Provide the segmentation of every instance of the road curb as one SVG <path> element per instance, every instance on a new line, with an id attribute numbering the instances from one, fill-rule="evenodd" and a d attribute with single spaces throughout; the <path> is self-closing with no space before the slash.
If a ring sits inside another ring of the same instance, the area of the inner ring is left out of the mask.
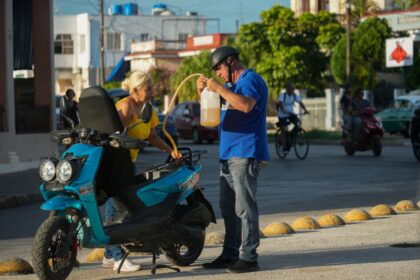
<path id="1" fill-rule="evenodd" d="M 10 208 L 24 206 L 37 203 L 43 201 L 42 197 L 40 193 L 31 193 L 29 194 L 10 195 L 6 194 L 0 195 L 0 209 Z"/>

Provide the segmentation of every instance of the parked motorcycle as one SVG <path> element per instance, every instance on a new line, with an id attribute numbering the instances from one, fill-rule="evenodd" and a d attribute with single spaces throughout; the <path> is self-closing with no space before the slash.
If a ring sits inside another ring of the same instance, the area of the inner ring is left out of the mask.
<path id="1" fill-rule="evenodd" d="M 376 109 L 370 106 L 365 108 L 361 112 L 361 128 L 359 140 L 357 143 L 354 143 L 352 135 L 352 132 L 347 129 L 344 125 L 343 128 L 343 137 L 342 142 L 345 151 L 347 155 L 351 156 L 357 151 L 363 151 L 372 150 L 374 156 L 380 156 L 382 151 L 382 138 L 384 133 L 382 124 L 379 120 L 374 117 L 374 113 L 376 113 Z"/>
<path id="2" fill-rule="evenodd" d="M 206 151 L 193 151 L 188 148 L 179 149 L 183 155 L 181 161 L 174 161 L 169 157 L 165 163 L 135 175 L 129 152 L 130 148 L 140 148 L 144 142 L 126 135 L 127 131 L 134 126 L 123 129 L 114 104 L 104 89 L 93 86 L 82 93 L 79 104 L 80 126 L 67 131 L 56 131 L 51 134 L 54 141 L 70 146 L 59 159 L 49 158 L 42 160 L 39 171 L 41 179 L 40 190 L 45 201 L 40 208 L 50 212 L 50 216 L 41 224 L 34 238 L 32 250 L 33 267 L 36 274 L 40 279 L 65 279 L 77 263 L 76 257 L 79 247 L 93 248 L 108 245 L 122 245 L 126 252 L 119 268 L 118 273 L 129 252 L 150 252 L 153 256 L 152 274 L 161 266 L 155 264 L 159 253 L 163 252 L 171 263 L 178 266 L 187 266 L 193 263 L 201 254 L 204 244 L 206 227 L 212 222 L 216 222 L 212 207 L 198 187 L 200 169 L 199 158 Z M 125 214 L 112 224 L 104 225 L 99 209 L 110 196 L 114 199 L 116 207 Z M 150 104 L 142 107 L 141 120 L 146 123 L 151 118 L 152 108 Z"/>
<path id="3" fill-rule="evenodd" d="M 415 110 L 414 114 L 415 114 L 411 121 L 411 135 L 411 139 L 413 150 L 414 155 L 419 162 L 420 162 L 420 108 L 419 108 Z"/>

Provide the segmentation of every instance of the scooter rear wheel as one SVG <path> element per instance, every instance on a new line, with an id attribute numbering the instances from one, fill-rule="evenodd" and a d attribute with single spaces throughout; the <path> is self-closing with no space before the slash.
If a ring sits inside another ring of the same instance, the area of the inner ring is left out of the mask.
<path id="1" fill-rule="evenodd" d="M 62 217 L 53 216 L 44 221 L 38 230 L 35 236 L 32 247 L 32 251 L 33 267 L 35 272 L 39 279 L 44 280 L 66 279 L 76 264 L 77 248 L 74 244 L 75 240 L 68 240 L 68 238 L 72 238 L 70 232 L 69 234 L 70 225 L 66 219 Z"/>
<path id="2" fill-rule="evenodd" d="M 197 231 L 201 231 L 201 234 L 196 235 L 193 237 L 189 236 L 185 236 L 185 240 L 181 241 L 162 247 L 163 252 L 169 261 L 173 264 L 179 266 L 188 266 L 196 261 L 201 254 L 202 250 L 204 246 L 205 238 L 205 231 L 202 227 L 198 226 L 190 226 L 195 227 Z"/>

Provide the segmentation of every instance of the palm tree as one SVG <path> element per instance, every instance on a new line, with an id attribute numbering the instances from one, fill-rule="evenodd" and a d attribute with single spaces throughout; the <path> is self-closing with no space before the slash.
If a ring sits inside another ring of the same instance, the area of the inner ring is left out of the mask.
<path id="1" fill-rule="evenodd" d="M 351 8 L 351 24 L 353 27 L 358 25 L 360 22 L 362 17 L 367 16 L 365 15 L 373 14 L 379 11 L 380 11 L 380 9 L 375 0 L 349 0 Z M 340 19 L 341 18 L 340 22 L 344 22 L 347 20 L 346 17 L 345 10 L 346 12 L 346 4 L 347 0 L 341 0 L 339 3 L 339 10 L 345 12 L 341 15 Z"/>

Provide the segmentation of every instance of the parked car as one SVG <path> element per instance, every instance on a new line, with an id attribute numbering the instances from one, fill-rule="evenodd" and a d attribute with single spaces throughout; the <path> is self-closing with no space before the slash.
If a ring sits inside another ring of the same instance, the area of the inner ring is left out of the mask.
<path id="1" fill-rule="evenodd" d="M 177 104 L 171 114 L 175 119 L 175 124 L 181 138 L 186 139 L 192 139 L 194 143 L 198 144 L 205 140 L 209 143 L 212 143 L 216 140 L 218 140 L 218 127 L 205 127 L 200 125 L 200 104 L 197 102 L 185 102 Z"/>
<path id="2" fill-rule="evenodd" d="M 415 109 L 420 107 L 420 96 L 404 95 L 396 97 L 390 107 L 380 112 L 375 115 L 382 121 L 384 128 L 385 132 L 393 134 L 399 133 L 405 135 L 403 136 L 408 137 L 410 133 L 410 124 L 412 117 L 413 119 Z"/>
<path id="3" fill-rule="evenodd" d="M 178 142 L 178 134 L 177 129 L 175 124 L 175 120 L 172 116 L 168 116 L 168 119 L 166 125 L 166 130 L 170 135 L 172 137 L 176 145 Z M 115 103 L 117 102 L 121 99 L 128 96 L 130 94 L 126 91 L 121 89 L 109 89 L 108 93 Z M 158 136 L 165 140 L 169 145 L 171 145 L 170 141 L 167 138 L 164 133 L 162 129 L 162 125 L 165 118 L 165 114 L 159 113 L 158 112 L 159 123 L 155 128 L 155 130 Z"/>

